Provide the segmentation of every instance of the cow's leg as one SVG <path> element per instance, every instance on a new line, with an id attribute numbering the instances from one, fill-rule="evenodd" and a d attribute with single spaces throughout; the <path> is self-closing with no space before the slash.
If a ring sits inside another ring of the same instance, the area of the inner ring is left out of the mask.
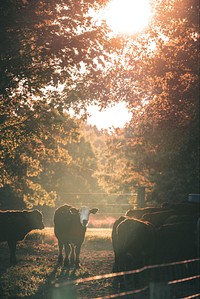
<path id="1" fill-rule="evenodd" d="M 124 255 L 126 254 L 122 252 L 121 251 L 117 260 L 117 271 L 120 272 L 125 272 L 126 270 L 126 260 Z M 118 280 L 120 289 L 123 290 L 126 288 L 126 282 L 125 275 L 120 275 Z"/>
<path id="2" fill-rule="evenodd" d="M 79 259 L 80 254 L 81 244 L 78 244 L 75 249 L 76 256 L 75 261 L 75 267 L 78 268 L 80 267 L 80 257 Z"/>
<path id="3" fill-rule="evenodd" d="M 59 240 L 58 241 L 59 253 L 58 258 L 58 262 L 60 265 L 63 261 L 63 257 L 62 253 L 63 249 L 63 242 Z"/>
<path id="4" fill-rule="evenodd" d="M 119 266 L 118 257 L 116 251 L 114 251 L 114 262 L 112 270 L 113 273 L 121 271 L 119 270 Z M 118 286 L 119 281 L 119 277 L 114 277 L 112 284 L 114 288 L 117 288 Z"/>
<path id="5" fill-rule="evenodd" d="M 70 266 L 73 266 L 74 265 L 75 255 L 75 246 L 73 245 L 71 245 L 71 249 L 70 262 Z"/>
<path id="6" fill-rule="evenodd" d="M 17 242 L 13 240 L 8 240 L 10 241 L 7 241 L 10 252 L 10 262 L 12 265 L 16 264 L 17 260 L 16 262 L 16 246 Z"/>
<path id="7" fill-rule="evenodd" d="M 69 243 L 65 243 L 64 246 L 65 250 L 65 254 L 64 265 L 65 267 L 69 267 L 69 256 L 71 247 L 70 247 Z"/>
<path id="8" fill-rule="evenodd" d="M 118 268 L 118 263 L 116 251 L 114 251 L 114 262 L 112 270 L 113 273 L 117 272 Z"/>

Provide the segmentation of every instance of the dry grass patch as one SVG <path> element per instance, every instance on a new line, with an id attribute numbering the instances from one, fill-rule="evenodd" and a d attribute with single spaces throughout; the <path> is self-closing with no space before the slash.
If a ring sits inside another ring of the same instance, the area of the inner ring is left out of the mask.
<path id="1" fill-rule="evenodd" d="M 58 251 L 57 240 L 54 235 L 53 228 L 45 228 L 43 231 L 35 230 L 28 234 L 25 240 L 18 243 L 16 253 L 18 262 L 16 266 L 9 266 L 9 251 L 6 243 L 0 243 L 0 299 L 17 298 L 25 298 L 38 299 L 49 298 L 49 292 L 54 289 L 53 286 L 58 283 L 68 280 L 90 276 L 99 268 L 99 262 L 102 266 L 107 267 L 107 263 L 103 265 L 100 259 L 100 255 L 107 256 L 107 250 L 110 250 L 108 254 L 111 254 L 111 229 L 88 229 L 86 235 L 85 241 L 82 247 L 81 254 L 81 259 L 83 262 L 83 267 L 79 269 L 67 269 L 57 265 L 57 255 Z"/>

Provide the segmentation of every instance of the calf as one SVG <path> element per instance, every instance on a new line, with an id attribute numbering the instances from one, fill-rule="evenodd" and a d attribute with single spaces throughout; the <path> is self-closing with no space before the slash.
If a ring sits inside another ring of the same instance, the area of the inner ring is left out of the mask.
<path id="1" fill-rule="evenodd" d="M 16 264 L 16 248 L 17 242 L 23 240 L 26 235 L 32 230 L 37 229 L 43 229 L 44 227 L 43 221 L 42 219 L 42 215 L 38 210 L 35 210 L 31 211 L 0 211 L 0 242 L 7 241 L 10 252 L 10 263 L 12 264 Z"/>
<path id="2" fill-rule="evenodd" d="M 64 247 L 65 251 L 65 255 L 64 264 L 67 267 L 71 264 L 79 268 L 80 258 L 79 260 L 81 246 L 84 240 L 85 235 L 89 219 L 89 213 L 96 214 L 98 210 L 97 208 L 90 209 L 87 207 L 81 207 L 79 210 L 73 207 L 66 204 L 60 207 L 55 211 L 54 220 L 54 229 L 55 235 L 58 240 L 59 252 L 58 261 L 60 264 L 63 260 L 62 252 Z M 70 257 L 70 263 L 69 262 L 69 255 Z"/>

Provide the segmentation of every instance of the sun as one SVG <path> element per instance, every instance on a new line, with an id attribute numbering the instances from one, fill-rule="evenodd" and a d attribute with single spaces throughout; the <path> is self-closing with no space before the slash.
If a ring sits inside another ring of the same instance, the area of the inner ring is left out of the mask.
<path id="1" fill-rule="evenodd" d="M 113 32 L 121 34 L 133 34 L 138 32 L 147 27 L 150 19 L 151 14 L 151 10 L 150 5 L 148 0 L 112 0 L 108 5 L 105 11 L 104 17 L 107 24 Z"/>
<path id="2" fill-rule="evenodd" d="M 89 106 L 87 110 L 90 115 L 90 116 L 87 121 L 90 125 L 96 126 L 99 130 L 104 129 L 109 129 L 112 131 L 113 128 L 120 128 L 124 127 L 126 123 L 127 123 L 131 120 L 132 114 L 127 108 L 125 103 L 123 102 L 119 102 L 113 106 L 109 106 L 104 110 L 103 111 L 99 111 L 99 107 L 94 105 Z"/>

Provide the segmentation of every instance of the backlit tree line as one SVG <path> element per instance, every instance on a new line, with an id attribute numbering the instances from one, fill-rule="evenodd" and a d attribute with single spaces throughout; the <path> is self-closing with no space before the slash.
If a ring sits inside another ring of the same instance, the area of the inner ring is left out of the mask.
<path id="1" fill-rule="evenodd" d="M 142 32 L 132 36 L 116 36 L 110 33 L 105 23 L 96 24 L 88 12 L 92 8 L 97 10 L 104 6 L 107 1 L 69 1 L 59 0 L 55 1 L 10 0 L 0 3 L 0 67 L 1 71 L 0 90 L 0 208 L 9 206 L 10 194 L 23 206 L 44 205 L 53 205 L 58 199 L 59 191 L 73 190 L 92 192 L 134 192 L 138 187 L 145 186 L 148 193 L 148 200 L 159 202 L 187 199 L 188 193 L 199 193 L 199 85 L 198 81 L 199 41 L 199 4 L 197 0 L 166 0 L 152 1 L 153 17 L 149 27 Z M 89 139 L 83 123 L 86 119 L 86 109 L 88 104 L 95 103 L 101 107 L 124 100 L 132 114 L 132 121 L 122 129 L 118 129 L 111 133 L 94 131 Z M 72 108 L 77 115 L 82 112 L 82 118 L 75 117 L 69 112 Z"/>

